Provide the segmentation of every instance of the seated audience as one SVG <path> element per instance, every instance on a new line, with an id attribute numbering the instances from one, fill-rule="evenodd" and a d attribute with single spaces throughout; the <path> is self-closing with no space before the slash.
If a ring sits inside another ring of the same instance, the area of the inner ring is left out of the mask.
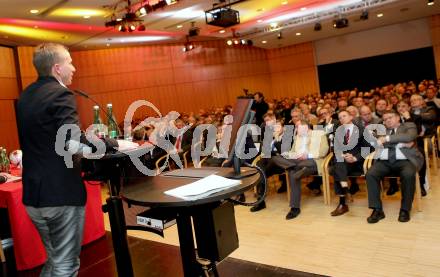
<path id="1" fill-rule="evenodd" d="M 398 113 L 394 111 L 386 111 L 383 116 L 383 121 L 386 128 L 386 136 L 379 137 L 377 141 L 378 145 L 384 147 L 378 150 L 379 157 L 368 171 L 366 175 L 369 208 L 373 210 L 371 214 L 367 219 L 368 223 L 376 223 L 385 217 L 382 205 L 380 192 L 381 188 L 380 184 L 384 177 L 396 175 L 400 177 L 402 196 L 401 206 L 398 221 L 402 222 L 406 222 L 410 220 L 410 213 L 414 196 L 415 188 L 415 176 L 420 167 L 424 162 L 423 156 L 416 147 L 415 142 L 417 135 L 417 128 L 413 122 L 400 123 L 400 117 Z"/>
<path id="2" fill-rule="evenodd" d="M 311 130 L 305 121 L 298 121 L 296 127 L 296 133 L 293 146 L 289 152 L 276 156 L 272 158 L 275 164 L 288 171 L 288 175 L 290 188 L 290 202 L 289 204 L 291 208 L 286 217 L 287 220 L 297 217 L 300 213 L 301 185 L 301 178 L 315 174 L 322 174 L 321 170 L 323 161 L 328 152 L 329 148 L 325 134 L 322 130 Z"/>
<path id="3" fill-rule="evenodd" d="M 354 124 L 353 123 L 353 116 L 347 111 L 341 111 L 339 114 L 340 128 L 344 129 L 338 129 L 335 137 L 332 173 L 334 180 L 335 193 L 339 196 L 339 203 L 336 209 L 330 213 L 333 216 L 339 216 L 349 211 L 348 206 L 346 203 L 346 196 L 349 191 L 348 188 L 348 175 L 361 175 L 363 170 L 363 162 L 364 160 L 361 154 L 361 149 L 365 144 L 363 137 L 363 128 Z M 356 178 L 351 179 L 350 193 L 355 194 L 360 188 L 356 182 Z M 345 134 L 342 138 L 339 134 Z"/>

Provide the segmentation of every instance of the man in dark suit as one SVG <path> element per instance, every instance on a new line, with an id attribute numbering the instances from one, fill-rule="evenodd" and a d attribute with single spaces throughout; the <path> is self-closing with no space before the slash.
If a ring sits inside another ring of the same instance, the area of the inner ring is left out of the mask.
<path id="1" fill-rule="evenodd" d="M 39 232 L 47 253 L 47 261 L 41 272 L 41 276 L 76 276 L 78 272 L 84 220 L 84 208 L 86 201 L 86 190 L 81 178 L 79 167 L 68 167 L 63 156 L 57 154 L 56 145 L 58 131 L 66 124 L 79 124 L 74 95 L 66 86 L 71 84 L 73 74 L 75 70 L 69 53 L 65 47 L 59 44 L 47 43 L 36 47 L 33 57 L 33 62 L 39 77 L 36 81 L 24 90 L 19 99 L 17 109 L 17 120 L 20 143 L 23 151 L 23 202 L 30 217 Z M 67 148 L 74 144 L 81 146 L 75 135 L 80 135 L 73 130 L 62 143 Z M 110 148 L 118 145 L 115 140 L 106 140 L 106 147 Z"/>
<path id="2" fill-rule="evenodd" d="M 378 146 L 384 146 L 377 150 L 379 158 L 368 171 L 366 175 L 368 194 L 369 207 L 373 210 L 371 215 L 367 219 L 368 223 L 376 223 L 385 217 L 380 196 L 380 182 L 386 176 L 391 176 L 396 174 L 400 176 L 402 197 L 400 213 L 398 219 L 401 222 L 406 222 L 410 220 L 410 212 L 415 190 L 415 177 L 421 166 L 424 162 L 423 156 L 416 147 L 417 129 L 416 125 L 412 122 L 401 123 L 399 114 L 395 111 L 386 111 L 383 116 L 383 121 L 386 128 L 387 135 L 377 139 Z"/>
<path id="3" fill-rule="evenodd" d="M 361 154 L 361 148 L 366 144 L 363 138 L 363 128 L 354 124 L 352 115 L 346 111 L 341 111 L 339 114 L 339 121 L 341 125 L 337 128 L 334 145 L 334 156 L 332 174 L 334 176 L 335 186 L 335 192 L 339 197 L 339 203 L 336 209 L 330 213 L 333 216 L 339 216 L 349 211 L 346 201 L 346 196 L 348 192 L 348 176 L 361 175 L 362 173 L 364 160 Z M 355 177 L 351 185 L 350 190 L 353 194 L 359 190 Z"/>
<path id="4" fill-rule="evenodd" d="M 437 117 L 435 109 L 431 106 L 427 106 L 422 96 L 415 94 L 410 97 L 411 109 L 410 115 L 417 127 L 419 135 L 417 139 L 417 144 L 420 149 L 424 149 L 424 137 L 429 137 L 434 136 L 436 132 L 437 124 L 436 126 Z M 426 196 L 427 193 L 425 189 L 426 163 L 421 168 L 419 174 L 421 190 L 422 196 Z M 425 155 L 424 150 L 421 154 Z"/>

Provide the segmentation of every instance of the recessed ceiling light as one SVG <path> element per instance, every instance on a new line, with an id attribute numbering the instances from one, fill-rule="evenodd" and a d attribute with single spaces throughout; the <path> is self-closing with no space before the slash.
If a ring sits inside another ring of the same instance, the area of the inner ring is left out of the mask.
<path id="1" fill-rule="evenodd" d="M 39 10 L 33 9 L 29 11 L 31 12 L 30 13 L 34 14 L 39 13 Z"/>
<path id="2" fill-rule="evenodd" d="M 111 45 L 108 43 L 105 45 L 108 47 Z"/>
<path id="3" fill-rule="evenodd" d="M 177 25 L 176 28 L 180 29 L 180 28 L 184 27 L 181 25 Z"/>
<path id="4" fill-rule="evenodd" d="M 305 7 L 300 8 L 301 11 L 304 11 L 308 9 Z"/>
<path id="5" fill-rule="evenodd" d="M 379 13 L 378 15 L 377 13 L 377 17 L 380 17 L 378 18 L 383 17 L 383 13 Z"/>
<path id="6" fill-rule="evenodd" d="M 225 33 L 225 30 L 220 30 L 219 33 Z"/>
<path id="7" fill-rule="evenodd" d="M 259 23 L 264 22 L 262 21 L 264 20 L 260 19 L 256 21 Z"/>
<path id="8" fill-rule="evenodd" d="M 301 36 L 302 35 L 299 31 L 298 33 L 297 31 L 296 36 Z"/>
<path id="9" fill-rule="evenodd" d="M 266 44 L 267 42 L 268 41 L 265 40 L 261 41 L 263 44 Z"/>
<path id="10" fill-rule="evenodd" d="M 87 15 L 83 16 L 83 18 L 87 19 L 91 17 L 90 15 Z"/>
<path id="11" fill-rule="evenodd" d="M 434 5 L 434 0 L 428 0 L 428 1 L 427 5 L 430 6 Z"/>
<path id="12" fill-rule="evenodd" d="M 121 20 L 122 22 L 122 18 L 117 18 L 116 21 L 120 22 Z"/>
<path id="13" fill-rule="evenodd" d="M 284 5 L 288 4 L 288 1 L 282 1 L 281 4 Z"/>

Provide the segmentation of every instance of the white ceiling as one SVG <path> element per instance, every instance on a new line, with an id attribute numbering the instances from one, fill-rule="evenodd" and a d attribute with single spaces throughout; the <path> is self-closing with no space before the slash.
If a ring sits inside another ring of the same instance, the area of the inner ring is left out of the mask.
<path id="1" fill-rule="evenodd" d="M 0 44 L 13 46 L 18 45 L 34 45 L 47 40 L 63 43 L 75 49 L 93 49 L 107 47 L 117 47 L 129 45 L 168 43 L 183 42 L 193 22 L 200 30 L 200 37 L 192 37 L 191 40 L 226 39 L 232 37 L 233 32 L 231 28 L 227 28 L 224 33 L 218 33 L 222 28 L 205 24 L 204 11 L 210 9 L 216 0 L 181 0 L 176 4 L 155 11 L 142 17 L 147 30 L 143 32 L 122 33 L 112 28 L 105 28 L 104 23 L 110 19 L 113 12 L 111 6 L 117 6 L 116 18 L 125 13 L 126 0 L 104 0 L 0 0 Z M 378 6 L 368 7 L 369 19 L 365 21 L 359 20 L 361 10 L 345 11 L 344 15 L 351 21 L 348 28 L 336 29 L 332 26 L 335 15 L 325 17 L 330 11 L 361 3 L 363 1 L 351 0 L 288 0 L 286 4 L 282 4 L 283 0 L 247 0 L 231 6 L 240 12 L 241 24 L 233 26 L 238 36 L 252 40 L 255 46 L 265 48 L 277 48 L 308 41 L 312 41 L 339 35 L 378 27 L 429 16 L 440 12 L 440 0 L 432 6 L 427 5 L 428 0 L 374 0 Z M 56 15 L 63 9 L 91 9 L 102 13 L 86 19 L 81 15 L 73 16 Z M 321 16 L 322 31 L 314 32 L 313 27 L 317 20 L 305 20 L 313 16 Z M 281 28 L 270 32 L 269 23 L 276 21 Z M 61 4 L 43 17 L 40 13 L 58 3 Z M 30 9 L 39 9 L 39 14 L 30 14 Z M 131 0 L 132 7 L 137 5 L 141 0 Z M 282 39 L 276 38 L 281 30 Z M 159 0 L 149 0 L 152 5 Z M 304 23 L 294 23 L 304 19 Z M 302 12 L 299 8 L 308 8 Z M 383 17 L 376 17 L 381 12 Z M 176 27 L 182 24 L 182 28 Z"/>

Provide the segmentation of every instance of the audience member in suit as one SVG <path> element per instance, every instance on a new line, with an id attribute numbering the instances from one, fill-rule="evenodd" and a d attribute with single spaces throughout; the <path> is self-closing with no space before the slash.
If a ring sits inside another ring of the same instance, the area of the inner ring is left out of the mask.
<path id="1" fill-rule="evenodd" d="M 382 118 L 382 116 L 387 109 L 388 104 L 386 100 L 384 99 L 379 99 L 376 103 L 375 107 L 375 111 L 373 115 L 374 117 L 378 118 Z"/>
<path id="2" fill-rule="evenodd" d="M 319 109 L 318 114 L 319 118 L 318 125 L 320 129 L 322 127 L 328 139 L 328 143 L 331 148 L 331 144 L 332 146 L 335 131 L 337 126 L 339 125 L 339 121 L 333 118 L 331 113 L 328 108 L 322 107 L 324 108 Z M 313 180 L 308 185 L 307 183 L 307 188 L 311 190 L 313 194 L 317 196 L 321 194 L 321 190 L 322 178 L 321 176 L 314 176 Z"/>
<path id="3" fill-rule="evenodd" d="M 281 153 L 281 149 L 283 130 L 283 126 L 282 122 L 278 121 L 274 122 L 269 122 L 273 119 L 270 115 L 265 117 L 267 125 L 268 130 L 273 131 L 273 135 L 270 143 L 271 153 L 271 157 L 263 157 L 259 160 L 257 164 L 265 173 L 266 177 L 272 176 L 276 174 L 283 174 L 284 170 L 276 165 L 273 161 L 272 157 L 276 155 Z M 286 179 L 282 176 L 279 176 L 280 180 L 282 183 L 281 187 L 277 191 L 277 193 L 281 193 L 286 191 L 287 189 Z M 256 212 L 265 208 L 266 208 L 266 204 L 263 200 L 259 205 L 255 206 L 250 209 L 251 212 Z M 261 182 L 257 187 L 257 193 L 260 197 L 263 193 L 263 187 Z M 260 151 L 264 147 L 263 142 L 260 147 Z"/>
<path id="4" fill-rule="evenodd" d="M 301 121 L 297 123 L 296 133 L 293 146 L 289 152 L 273 157 L 275 164 L 288 171 L 288 175 L 290 188 L 290 202 L 289 204 L 291 208 L 286 217 L 287 220 L 297 217 L 300 213 L 301 187 L 301 178 L 315 174 L 322 174 L 320 171 L 324 159 L 328 152 L 329 147 L 325 133 L 323 130 L 311 130 L 305 121 Z"/>
<path id="5" fill-rule="evenodd" d="M 353 116 L 346 111 L 341 111 L 339 114 L 340 125 L 336 133 L 333 150 L 334 154 L 332 170 L 332 174 L 334 177 L 335 185 L 334 183 L 335 192 L 339 197 L 339 203 L 336 209 L 330 213 L 333 216 L 338 216 L 348 212 L 349 209 L 346 203 L 346 196 L 348 192 L 348 175 L 361 175 L 363 170 L 363 162 L 364 160 L 361 154 L 361 148 L 366 145 L 363 135 L 364 129 L 361 127 L 353 124 Z M 355 193 L 360 189 L 356 182 L 356 178 L 351 182 L 350 193 L 353 194 Z"/>
<path id="6" fill-rule="evenodd" d="M 354 123 L 361 127 L 365 129 L 368 125 L 373 124 L 380 124 L 382 120 L 383 119 L 374 117 L 370 107 L 366 105 L 362 106 L 361 106 L 359 112 L 360 110 L 359 116 L 353 120 L 353 124 Z"/>
<path id="7" fill-rule="evenodd" d="M 415 188 L 415 177 L 417 172 L 424 162 L 423 156 L 416 147 L 415 141 L 417 137 L 417 126 L 412 122 L 400 123 L 400 115 L 395 111 L 386 111 L 383 117 L 383 121 L 386 128 L 386 136 L 379 137 L 377 141 L 378 145 L 384 148 L 377 150 L 379 157 L 366 174 L 366 179 L 368 191 L 368 198 L 369 208 L 373 209 L 372 213 L 367 219 L 368 223 L 376 223 L 385 217 L 382 206 L 380 191 L 381 187 L 380 184 L 384 177 L 396 175 L 400 176 L 402 197 L 400 211 L 398 219 L 401 222 L 406 222 L 410 220 L 410 212 L 414 196 Z"/>
<path id="8" fill-rule="evenodd" d="M 255 100 L 252 106 L 252 108 L 255 112 L 255 115 L 256 125 L 259 126 L 263 123 L 263 118 L 264 114 L 266 114 L 269 109 L 269 107 L 267 103 L 266 103 L 264 99 L 264 95 L 260 92 L 256 92 L 254 96 L 254 100 Z"/>
<path id="9" fill-rule="evenodd" d="M 427 90 L 426 95 L 425 94 L 426 98 L 425 101 L 427 105 L 427 106 L 431 106 L 435 108 L 437 115 L 438 120 L 440 116 L 440 98 L 436 97 L 436 93 L 437 93 L 436 89 L 434 86 L 430 86 Z M 437 123 L 439 122 L 437 119 Z"/>
<path id="10" fill-rule="evenodd" d="M 424 137 L 429 137 L 436 134 L 436 124 L 437 116 L 434 107 L 430 106 L 427 106 L 422 96 L 415 94 L 410 97 L 411 109 L 411 117 L 416 125 L 418 129 L 418 133 L 417 144 L 420 149 L 424 149 L 424 143 L 423 141 Z M 419 173 L 422 196 L 426 196 L 427 193 L 425 189 L 426 164 L 424 164 Z M 423 150 L 421 154 L 425 155 Z"/>
<path id="11" fill-rule="evenodd" d="M 410 122 L 414 122 L 414 120 L 412 117 L 411 112 L 411 108 L 408 103 L 402 100 L 398 102 L 397 107 L 397 111 L 399 114 L 401 123 Z"/>
<path id="12" fill-rule="evenodd" d="M 77 155 L 73 155 L 73 167 L 68 167 L 63 156 L 57 154 L 55 145 L 58 130 L 67 124 L 79 125 L 75 96 L 66 86 L 70 85 L 75 71 L 70 54 L 63 45 L 51 43 L 44 43 L 36 47 L 33 56 L 33 63 L 38 74 L 38 79 L 26 88 L 19 98 L 17 108 L 17 120 L 20 143 L 24 154 L 23 159 L 23 202 L 27 212 L 40 235 L 47 254 L 47 260 L 39 276 L 77 276 L 80 265 L 79 256 L 81 249 L 85 212 L 84 208 L 86 201 L 86 189 L 81 178 L 81 171 L 77 163 Z M 67 135 L 65 149 L 69 149 L 72 144 L 79 145 L 79 149 L 84 148 L 85 137 L 72 131 Z M 108 139 L 104 141 L 107 150 L 119 146 L 116 140 Z M 76 135 L 80 136 L 80 142 L 76 140 Z"/>

